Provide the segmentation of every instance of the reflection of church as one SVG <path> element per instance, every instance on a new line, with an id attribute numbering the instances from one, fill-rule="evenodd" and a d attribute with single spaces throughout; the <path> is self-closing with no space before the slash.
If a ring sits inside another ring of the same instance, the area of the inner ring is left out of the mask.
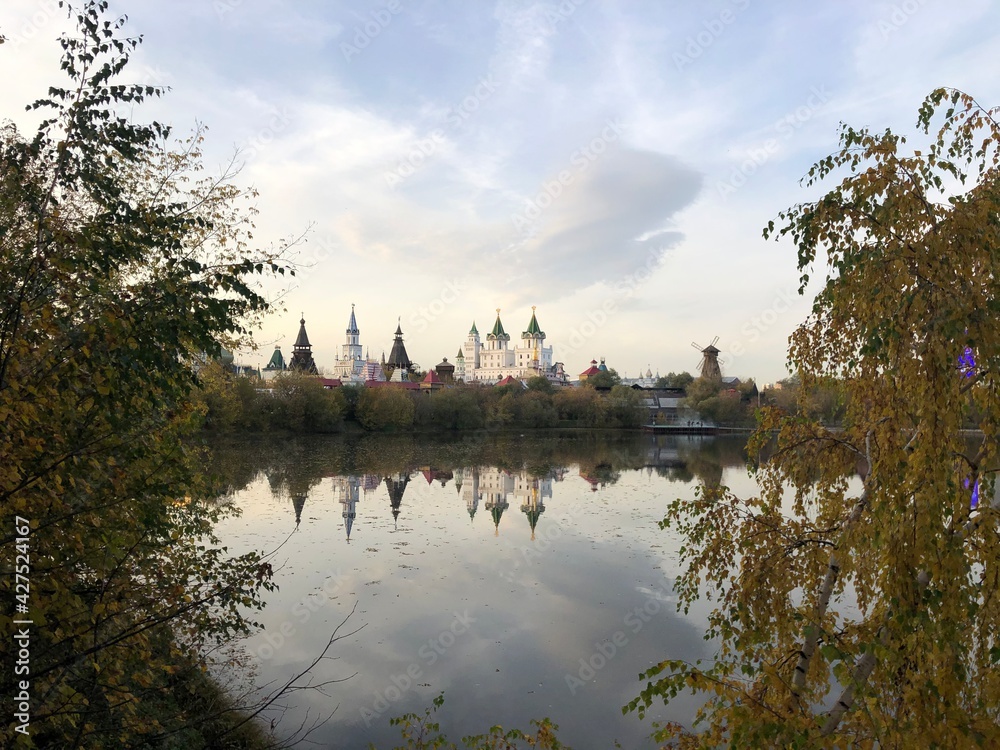
<path id="1" fill-rule="evenodd" d="M 391 511 L 393 516 L 394 522 L 398 520 L 403 494 L 410 479 L 409 473 L 397 473 L 384 479 L 388 491 Z"/>
<path id="2" fill-rule="evenodd" d="M 545 510 L 545 499 L 552 499 L 552 481 L 561 481 L 566 474 L 564 469 L 552 470 L 544 476 L 535 476 L 526 471 L 513 472 L 497 468 L 468 467 L 451 471 L 426 466 L 410 471 L 404 470 L 381 477 L 372 474 L 330 475 L 333 502 L 340 503 L 346 539 L 350 542 L 359 502 L 370 504 L 369 495 L 379 491 L 380 485 L 384 485 L 395 526 L 401 513 L 404 495 L 412 479 L 422 475 L 428 485 L 439 483 L 443 488 L 452 478 L 472 522 L 481 506 L 490 514 L 496 534 L 505 511 L 514 505 L 525 515 L 534 540 L 536 526 Z M 295 516 L 296 528 L 300 525 L 305 504 L 311 493 L 308 487 L 291 492 L 291 501 Z"/>
<path id="3" fill-rule="evenodd" d="M 347 541 L 350 542 L 350 537 L 354 521 L 356 517 L 356 508 L 361 492 L 364 491 L 365 497 L 371 491 L 378 487 L 378 478 L 371 475 L 360 476 L 356 475 L 333 476 L 333 489 L 334 497 L 343 507 L 342 513 Z"/>
<path id="4" fill-rule="evenodd" d="M 467 467 L 455 473 L 456 485 L 465 502 L 470 518 L 474 520 L 475 515 L 481 503 L 492 519 L 498 536 L 501 518 L 513 501 L 526 516 L 533 536 L 538 520 L 545 509 L 544 500 L 552 497 L 552 474 L 542 477 L 531 476 L 526 470 L 515 473 L 496 468 Z"/>

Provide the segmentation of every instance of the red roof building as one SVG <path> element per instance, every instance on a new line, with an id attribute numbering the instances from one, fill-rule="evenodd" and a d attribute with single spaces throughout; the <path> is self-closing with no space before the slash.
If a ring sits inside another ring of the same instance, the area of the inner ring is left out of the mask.
<path id="1" fill-rule="evenodd" d="M 597 374 L 601 371 L 596 360 L 591 360 L 591 366 L 586 370 L 579 375 L 579 379 L 581 382 L 592 376 Z"/>
<path id="2" fill-rule="evenodd" d="M 433 369 L 428 371 L 424 378 L 419 385 L 421 390 L 437 390 L 444 386 L 443 382 Z"/>

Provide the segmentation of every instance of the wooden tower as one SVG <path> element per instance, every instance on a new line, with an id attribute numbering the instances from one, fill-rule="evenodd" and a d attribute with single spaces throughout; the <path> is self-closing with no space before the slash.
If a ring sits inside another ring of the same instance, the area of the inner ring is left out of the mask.
<path id="1" fill-rule="evenodd" d="M 700 351 L 703 355 L 702 360 L 698 366 L 701 376 L 710 380 L 721 380 L 722 375 L 719 358 L 720 350 L 714 346 L 719 337 L 717 335 L 708 346 L 704 348 L 692 341 L 692 346 Z"/>

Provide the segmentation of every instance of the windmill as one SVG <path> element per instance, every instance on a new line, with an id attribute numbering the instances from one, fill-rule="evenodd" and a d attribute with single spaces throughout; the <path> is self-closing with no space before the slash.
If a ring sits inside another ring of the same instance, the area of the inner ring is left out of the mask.
<path id="1" fill-rule="evenodd" d="M 722 374 L 718 357 L 720 350 L 714 346 L 720 338 L 716 336 L 707 347 L 703 347 L 692 341 L 692 346 L 701 352 L 703 356 L 702 360 L 698 367 L 702 377 L 712 380 L 721 380 Z"/>

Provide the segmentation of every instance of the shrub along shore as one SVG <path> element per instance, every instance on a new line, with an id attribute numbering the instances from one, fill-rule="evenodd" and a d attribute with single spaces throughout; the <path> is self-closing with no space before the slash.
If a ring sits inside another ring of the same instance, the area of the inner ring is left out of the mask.
<path id="1" fill-rule="evenodd" d="M 620 384 L 606 391 L 587 387 L 557 388 L 542 377 L 529 380 L 526 388 L 518 384 L 495 387 L 463 383 L 431 392 L 420 392 L 390 387 L 370 388 L 350 385 L 327 390 L 316 377 L 289 373 L 276 378 L 271 389 L 261 389 L 259 381 L 231 374 L 216 362 L 201 371 L 196 401 L 202 413 L 204 429 L 220 433 L 247 432 L 332 433 L 346 431 L 382 432 L 566 427 L 636 429 L 643 423 L 644 411 L 638 392 Z"/>

